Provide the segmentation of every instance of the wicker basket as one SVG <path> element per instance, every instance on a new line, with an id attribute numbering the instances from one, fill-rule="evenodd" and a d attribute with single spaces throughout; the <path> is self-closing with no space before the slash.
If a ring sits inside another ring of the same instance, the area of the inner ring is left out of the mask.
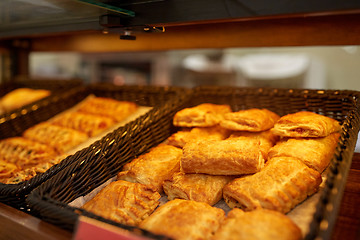
<path id="1" fill-rule="evenodd" d="M 45 121 L 59 113 L 70 108 L 91 94 L 102 97 L 107 97 L 119 100 L 133 101 L 142 106 L 146 106 L 153 107 L 151 111 L 154 111 L 164 103 L 183 94 L 188 90 L 180 88 L 154 87 L 120 86 L 115 86 L 111 84 L 94 84 L 87 86 L 83 86 L 69 90 L 63 93 L 51 97 L 38 104 L 33 105 L 29 108 L 23 108 L 28 111 L 20 111 L 12 118 L 0 124 L 1 138 L 7 138 L 21 135 L 24 130 L 40 122 Z M 79 151 L 63 160 L 58 164 L 52 167 L 43 174 L 39 174 L 27 181 L 24 181 L 18 184 L 4 184 L 0 183 L 0 201 L 19 209 L 25 209 L 30 211 L 25 201 L 26 196 L 36 187 L 72 163 L 89 156 L 88 151 L 92 152 L 99 144 L 100 140 L 88 146 L 88 150 L 83 151 Z M 121 126 L 117 132 L 117 134 L 125 134 L 123 131 L 132 131 L 127 128 L 123 130 Z"/>
<path id="2" fill-rule="evenodd" d="M 290 89 L 258 88 L 241 88 L 204 86 L 195 88 L 191 94 L 177 100 L 164 104 L 162 109 L 158 109 L 130 124 L 120 132 L 115 133 L 82 153 L 82 158 L 75 162 L 33 191 L 26 200 L 40 218 L 57 226 L 73 231 L 76 225 L 80 212 L 84 215 L 127 229 L 133 230 L 137 228 L 122 225 L 68 205 L 74 199 L 87 194 L 110 178 L 115 176 L 121 169 L 123 165 L 163 141 L 178 129 L 172 125 L 172 119 L 175 113 L 181 109 L 207 102 L 219 104 L 230 104 L 234 111 L 252 108 L 266 108 L 282 115 L 303 110 L 312 111 L 335 119 L 343 124 L 340 142 L 333 157 L 325 186 L 318 203 L 316 212 L 310 227 L 310 231 L 305 239 L 313 239 L 318 236 L 329 236 L 336 217 L 346 178 L 351 162 L 360 125 L 359 119 L 360 109 L 360 93 L 353 91 L 345 91 Z M 328 221 L 328 228 L 324 229 L 319 228 L 321 221 Z M 330 203 L 335 207 L 329 212 L 325 206 Z M 333 187 L 338 189 L 338 195 L 331 194 Z M 158 236 L 153 239 L 160 239 Z"/>

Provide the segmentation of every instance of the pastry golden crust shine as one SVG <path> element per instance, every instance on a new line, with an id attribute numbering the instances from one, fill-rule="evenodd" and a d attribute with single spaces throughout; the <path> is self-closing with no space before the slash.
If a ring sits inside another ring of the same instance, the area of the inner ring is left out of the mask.
<path id="1" fill-rule="evenodd" d="M 157 210 L 140 224 L 140 227 L 156 234 L 160 234 L 172 238 L 179 240 L 192 240 L 209 239 L 218 228 L 220 224 L 225 218 L 225 212 L 221 209 L 209 205 L 205 203 L 188 200 L 176 199 L 166 203 L 158 208 Z"/>
<path id="2" fill-rule="evenodd" d="M 202 173 L 214 175 L 237 175 L 254 173 L 260 171 L 264 164 L 264 159 L 260 149 L 260 144 L 259 140 L 245 137 L 238 137 L 229 139 L 216 141 L 214 140 L 207 140 L 195 142 L 190 142 L 185 145 L 183 149 L 183 155 L 181 159 L 181 168 L 184 173 Z"/>
<path id="3" fill-rule="evenodd" d="M 173 118 L 173 122 L 174 126 L 185 127 L 209 127 L 217 125 L 222 120 L 225 113 L 231 112 L 231 109 L 229 105 L 220 105 L 208 103 L 204 103 L 193 107 L 184 109 L 177 112 Z"/>
<path id="4" fill-rule="evenodd" d="M 339 122 L 329 117 L 325 116 L 312 112 L 302 111 L 291 114 L 286 115 L 280 118 L 272 130 L 275 134 L 284 137 L 324 137 L 330 135 L 331 133 L 340 131 L 341 127 Z"/>
<path id="5" fill-rule="evenodd" d="M 103 189 L 92 199 L 85 204 L 82 208 L 103 217 L 120 223 L 137 226 L 140 222 L 151 214 L 159 204 L 160 194 L 154 189 L 152 187 L 137 183 L 133 183 L 120 180 L 111 183 Z"/>
<path id="6" fill-rule="evenodd" d="M 272 240 L 276 239 L 289 240 L 298 240 L 302 239 L 302 234 L 300 229 L 290 218 L 283 214 L 278 212 L 265 209 L 258 209 L 249 212 L 245 212 L 237 208 L 233 208 L 228 214 L 227 217 L 218 230 L 210 240 L 240 240 L 238 239 L 255 240 L 259 239 L 264 240 Z"/>
<path id="7" fill-rule="evenodd" d="M 224 114 L 224 119 L 220 122 L 220 126 L 231 130 L 240 131 L 247 131 L 256 132 L 268 130 L 274 126 L 274 125 L 280 117 L 280 116 L 273 112 L 266 109 L 260 109 L 252 108 L 254 109 L 241 110 L 237 112 L 232 112 Z"/>
<path id="8" fill-rule="evenodd" d="M 264 208 L 278 211 L 286 214 L 298 204 L 303 201 L 309 196 L 317 192 L 322 179 L 320 173 L 306 166 L 306 165 L 296 158 L 286 157 L 277 157 L 269 160 L 263 170 L 253 175 L 237 178 L 225 186 L 223 190 L 223 196 L 225 201 L 231 208 L 238 207 L 247 211 L 250 211 L 259 208 Z"/>

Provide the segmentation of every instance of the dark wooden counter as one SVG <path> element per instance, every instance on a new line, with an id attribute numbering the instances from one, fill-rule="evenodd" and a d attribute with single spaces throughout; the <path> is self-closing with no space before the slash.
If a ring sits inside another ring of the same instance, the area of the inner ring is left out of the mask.
<path id="1" fill-rule="evenodd" d="M 40 220 L 30 215 L 0 203 L 0 239 L 32 239 L 36 240 L 47 239 L 57 239 L 66 240 L 72 238 L 72 233 L 63 230 L 57 227 Z M 360 239 L 360 159 L 360 153 L 354 153 L 353 160 L 346 184 L 338 217 L 332 236 L 332 240 L 342 239 L 351 240 Z"/>

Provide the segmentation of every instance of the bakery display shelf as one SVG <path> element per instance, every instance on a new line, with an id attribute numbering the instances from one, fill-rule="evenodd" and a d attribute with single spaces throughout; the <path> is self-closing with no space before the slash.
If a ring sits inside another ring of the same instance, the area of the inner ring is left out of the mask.
<path id="1" fill-rule="evenodd" d="M 188 90 L 183 88 L 171 87 L 149 86 L 116 86 L 112 84 L 105 84 L 99 83 L 71 89 L 61 94 L 53 96 L 41 102 L 41 104 L 31 105 L 27 111 L 20 111 L 12 118 L 0 124 L 1 139 L 6 138 L 20 136 L 25 130 L 34 125 L 47 120 L 60 113 L 72 107 L 90 95 L 112 98 L 118 100 L 135 102 L 140 106 L 144 106 L 149 107 L 151 113 L 155 111 L 163 104 L 179 95 L 184 95 Z M 75 162 L 83 161 L 85 159 L 92 161 L 93 156 L 98 150 L 98 146 L 104 146 L 107 141 L 113 138 L 117 135 L 121 136 L 132 130 L 127 127 L 121 126 L 111 132 L 107 133 L 99 139 L 68 156 L 58 164 L 53 166 L 45 172 L 37 175 L 29 180 L 21 182 L 17 184 L 6 184 L 0 183 L 0 201 L 20 210 L 29 211 L 29 207 L 25 201 L 26 196 L 35 188 L 48 179 L 60 172 L 66 167 Z M 149 117 L 147 113 L 142 113 L 145 115 L 142 119 L 146 119 Z M 97 171 L 98 167 L 93 170 Z"/>
<path id="2" fill-rule="evenodd" d="M 27 198 L 27 202 L 37 216 L 45 221 L 70 231 L 75 231 L 80 215 L 100 220 L 125 229 L 139 233 L 148 234 L 142 230 L 110 221 L 81 209 L 70 206 L 71 202 L 78 198 L 86 195 L 115 176 L 121 169 L 123 165 L 167 139 L 170 135 L 178 130 L 172 124 L 173 117 L 177 111 L 187 107 L 192 107 L 202 103 L 229 104 L 233 111 L 252 108 L 266 108 L 281 115 L 305 110 L 315 112 L 338 120 L 342 125 L 340 140 L 330 164 L 324 188 L 320 193 L 320 199 L 316 204 L 316 211 L 312 219 L 305 239 L 314 239 L 318 237 L 325 239 L 330 235 L 334 224 L 344 188 L 360 126 L 360 105 L 359 101 L 360 93 L 355 91 L 294 89 L 268 88 L 253 88 L 203 86 L 194 88 L 191 93 L 166 104 L 161 108 L 148 114 L 127 125 L 121 134 L 112 135 L 102 142 L 95 146 L 93 150 L 68 166 L 62 171 L 32 191 Z M 163 239 L 155 235 L 153 239 Z"/>
<path id="3" fill-rule="evenodd" d="M 4 96 L 12 91 L 20 88 L 39 89 L 47 90 L 51 91 L 51 95 L 60 94 L 63 92 L 79 86 L 83 85 L 83 81 L 80 79 L 70 79 L 66 80 L 58 79 L 28 79 L 26 80 L 21 80 L 2 83 L 0 86 L 0 98 Z M 0 113 L 0 123 L 12 118 L 16 117 L 20 113 L 28 110 L 35 107 L 32 105 L 42 105 L 43 103 L 48 101 L 50 97 L 49 96 L 45 98 L 26 105 L 22 107 L 8 112 Z"/>

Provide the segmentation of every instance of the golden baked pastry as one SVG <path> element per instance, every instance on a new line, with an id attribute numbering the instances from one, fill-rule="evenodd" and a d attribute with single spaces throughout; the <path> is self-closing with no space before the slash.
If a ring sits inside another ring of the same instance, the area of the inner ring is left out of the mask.
<path id="1" fill-rule="evenodd" d="M 222 140 L 206 140 L 194 142 L 192 141 L 188 142 L 183 148 L 183 155 L 181 159 L 181 168 L 184 173 L 202 173 L 214 175 L 237 175 L 254 173 L 260 171 L 264 164 L 264 159 L 260 148 L 260 144 L 259 140 L 246 137 L 237 137 L 239 138 L 234 138 Z"/>
<path id="2" fill-rule="evenodd" d="M 176 199 L 166 203 L 158 208 L 155 212 L 142 222 L 140 223 L 140 227 L 154 233 L 166 236 L 178 240 L 209 239 L 218 228 L 225 216 L 225 212 L 221 208 L 212 207 L 205 203 L 188 200 Z"/>
<path id="3" fill-rule="evenodd" d="M 60 153 L 64 153 L 72 149 L 78 145 L 86 141 L 88 138 L 87 134 L 76 130 L 59 126 L 46 122 L 42 122 L 24 131 L 23 136 L 31 140 L 40 142 L 41 143 L 46 144 L 54 148 Z"/>
<path id="4" fill-rule="evenodd" d="M 112 118 L 104 116 L 98 115 L 79 112 L 66 112 L 68 113 L 60 114 L 50 121 L 53 124 L 73 129 L 86 133 L 89 137 L 95 136 L 99 134 L 109 128 L 115 124 L 115 122 Z"/>
<path id="5" fill-rule="evenodd" d="M 8 138 L 0 140 L 0 158 L 10 163 L 14 163 L 21 167 L 26 167 L 33 166 L 39 163 L 46 161 L 50 158 L 54 157 L 56 154 L 55 150 L 47 145 L 37 142 L 21 137 L 11 137 L 13 138 Z"/>
<path id="6" fill-rule="evenodd" d="M 121 172 L 118 173 L 117 178 L 120 180 L 124 180 L 132 182 L 136 182 L 144 184 L 153 186 L 160 194 L 163 190 L 162 185 L 164 180 L 169 178 L 176 172 L 180 172 L 180 159 L 182 155 L 182 150 L 176 147 L 169 145 L 161 144 L 151 149 L 148 153 L 146 153 L 140 156 L 124 166 Z"/>
<path id="7" fill-rule="evenodd" d="M 42 89 L 20 88 L 19 88 L 10 92 L 3 96 L 0 100 L 0 104 L 4 112 L 5 111 L 11 111 L 17 108 L 19 108 L 26 105 L 46 97 L 50 95 L 52 93 L 48 90 Z"/>
<path id="8" fill-rule="evenodd" d="M 253 210 L 259 208 L 264 208 L 278 211 L 284 213 L 288 212 L 311 195 L 318 191 L 319 186 L 322 181 L 320 173 L 308 167 L 302 162 L 296 158 L 288 157 L 276 157 L 269 160 L 264 168 L 259 172 L 255 174 L 235 179 L 224 187 L 223 192 L 224 201 L 232 208 L 238 207 L 247 211 Z"/>
<path id="9" fill-rule="evenodd" d="M 249 212 L 245 212 L 237 208 L 233 208 L 228 214 L 227 217 L 220 227 L 211 239 L 212 240 L 237 240 L 241 239 L 252 240 L 258 239 L 265 240 L 272 240 L 276 239 L 289 240 L 298 240 L 302 239 L 302 234 L 300 229 L 290 218 L 283 214 L 275 211 L 264 209 L 258 209 Z"/>
<path id="10" fill-rule="evenodd" d="M 0 182 L 4 182 L 6 179 L 12 177 L 19 169 L 17 165 L 3 160 L 0 160 Z"/>
<path id="11" fill-rule="evenodd" d="M 136 103 L 127 101 L 119 101 L 111 98 L 99 97 L 90 97 L 81 102 L 77 110 L 81 112 L 105 116 L 113 118 L 115 121 L 119 122 L 121 121 L 136 111 L 138 107 Z"/>
<path id="12" fill-rule="evenodd" d="M 240 131 L 247 131 L 256 132 L 268 130 L 273 127 L 280 117 L 280 116 L 273 112 L 266 109 L 262 109 L 252 108 L 253 109 L 241 110 L 236 112 L 232 112 L 224 114 L 224 119 L 220 122 L 220 126 L 231 130 Z"/>
<path id="13" fill-rule="evenodd" d="M 149 216 L 159 204 L 160 194 L 152 187 L 137 183 L 133 183 L 120 180 L 111 183 L 103 189 L 92 199 L 83 205 L 83 209 L 103 217 L 120 223 L 134 226 L 138 225 L 141 221 Z"/>
<path id="14" fill-rule="evenodd" d="M 220 127 L 219 125 L 212 127 L 197 127 L 190 129 L 185 129 L 177 132 L 171 135 L 167 140 L 167 144 L 182 148 L 187 142 L 192 141 L 196 141 L 204 139 L 207 139 L 222 140 L 228 137 L 230 132 L 226 129 Z"/>
<path id="15" fill-rule="evenodd" d="M 222 188 L 234 177 L 228 176 L 216 176 L 204 174 L 186 174 L 182 172 L 178 172 L 173 175 L 170 179 L 164 181 L 163 186 L 164 191 L 167 196 L 168 200 L 172 200 L 178 198 L 182 199 L 191 200 L 208 203 L 209 205 L 213 205 L 217 203 L 222 197 Z"/>
<path id="16" fill-rule="evenodd" d="M 204 103 L 194 107 L 188 108 L 183 109 L 179 111 L 174 115 L 173 122 L 174 126 L 185 127 L 208 127 L 217 125 L 222 119 L 225 113 L 231 112 L 231 107 L 228 105 L 220 105 L 208 103 Z"/>
<path id="17" fill-rule="evenodd" d="M 273 134 L 271 130 L 265 130 L 267 131 L 255 132 L 237 131 L 231 134 L 229 138 L 243 137 L 247 137 L 251 138 L 258 139 L 260 143 L 260 149 L 262 153 L 265 160 L 267 160 L 268 156 L 268 152 L 280 138 L 277 135 Z"/>
<path id="18" fill-rule="evenodd" d="M 285 156 L 298 158 L 308 166 L 316 170 L 321 173 L 328 166 L 336 148 L 340 134 L 338 133 L 333 133 L 328 136 L 321 138 L 295 138 L 285 139 L 277 143 L 274 147 L 270 149 L 269 154 L 269 158 Z"/>
<path id="19" fill-rule="evenodd" d="M 340 131 L 341 127 L 339 122 L 329 117 L 325 116 L 312 112 L 302 111 L 291 114 L 286 115 L 280 118 L 272 130 L 274 134 L 284 137 L 324 137 L 330 135 L 331 133 Z"/>

